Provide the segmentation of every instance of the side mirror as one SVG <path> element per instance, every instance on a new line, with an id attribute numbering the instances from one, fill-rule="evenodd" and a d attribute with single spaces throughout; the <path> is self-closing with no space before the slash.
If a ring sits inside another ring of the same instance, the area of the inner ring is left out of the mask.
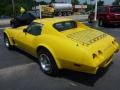
<path id="1" fill-rule="evenodd" d="M 25 34 L 27 31 L 26 27 L 23 31 Z"/>

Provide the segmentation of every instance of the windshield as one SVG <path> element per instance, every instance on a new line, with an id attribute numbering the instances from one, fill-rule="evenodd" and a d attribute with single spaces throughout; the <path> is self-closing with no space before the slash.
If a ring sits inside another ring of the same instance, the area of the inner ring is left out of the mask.
<path id="1" fill-rule="evenodd" d="M 120 13 L 120 7 L 112 7 L 111 10 L 111 12 L 115 13 L 118 12 Z"/>
<path id="2" fill-rule="evenodd" d="M 77 25 L 75 21 L 65 21 L 63 22 L 55 23 L 54 26 L 54 28 L 58 30 L 59 31 L 63 31 L 75 28 L 77 27 Z"/>

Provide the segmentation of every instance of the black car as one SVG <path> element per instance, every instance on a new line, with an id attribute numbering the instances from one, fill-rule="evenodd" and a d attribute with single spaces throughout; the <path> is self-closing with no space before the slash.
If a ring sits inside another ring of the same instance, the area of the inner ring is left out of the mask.
<path id="1" fill-rule="evenodd" d="M 10 21 L 10 23 L 11 27 L 15 28 L 21 26 L 30 24 L 35 18 L 36 20 L 36 18 L 33 14 L 29 12 L 26 12 L 16 17 Z"/>

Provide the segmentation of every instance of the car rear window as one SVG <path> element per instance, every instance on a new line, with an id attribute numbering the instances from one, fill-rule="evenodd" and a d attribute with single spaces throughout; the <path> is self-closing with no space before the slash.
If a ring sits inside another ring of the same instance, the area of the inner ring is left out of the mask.
<path id="1" fill-rule="evenodd" d="M 115 13 L 119 12 L 120 14 L 120 7 L 111 7 L 111 12 Z"/>
<path id="2" fill-rule="evenodd" d="M 103 6 L 105 7 L 101 6 L 103 7 L 100 6 L 100 8 L 99 6 L 97 12 L 100 13 L 106 13 L 107 11 L 107 7 Z"/>
<path id="3" fill-rule="evenodd" d="M 77 25 L 75 21 L 64 21 L 66 22 L 62 22 L 56 23 L 53 25 L 55 29 L 57 29 L 59 31 L 63 31 L 75 28 L 77 27 Z"/>

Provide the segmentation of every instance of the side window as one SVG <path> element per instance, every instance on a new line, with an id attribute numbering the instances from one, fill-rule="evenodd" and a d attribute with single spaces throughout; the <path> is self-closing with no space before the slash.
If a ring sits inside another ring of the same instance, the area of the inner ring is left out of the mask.
<path id="1" fill-rule="evenodd" d="M 97 13 L 101 12 L 101 8 L 99 7 L 98 6 Z"/>
<path id="2" fill-rule="evenodd" d="M 107 11 L 107 7 L 103 7 L 102 10 L 103 13 L 106 13 Z"/>
<path id="3" fill-rule="evenodd" d="M 66 21 L 62 22 L 56 23 L 52 26 L 55 26 L 53 27 L 59 31 L 62 31 L 72 29 L 77 27 L 77 25 L 75 21 Z"/>
<path id="4" fill-rule="evenodd" d="M 28 33 L 36 36 L 41 34 L 42 26 L 43 25 L 37 24 L 32 24 L 34 25 L 30 25 L 27 30 Z"/>
<path id="5" fill-rule="evenodd" d="M 98 7 L 98 13 L 106 13 L 107 11 L 107 7 Z"/>
<path id="6" fill-rule="evenodd" d="M 103 7 L 98 7 L 98 13 L 102 13 L 103 11 Z"/>
<path id="7" fill-rule="evenodd" d="M 63 30 L 64 28 L 64 27 L 63 23 L 59 23 L 55 24 L 55 27 L 59 30 Z"/>

